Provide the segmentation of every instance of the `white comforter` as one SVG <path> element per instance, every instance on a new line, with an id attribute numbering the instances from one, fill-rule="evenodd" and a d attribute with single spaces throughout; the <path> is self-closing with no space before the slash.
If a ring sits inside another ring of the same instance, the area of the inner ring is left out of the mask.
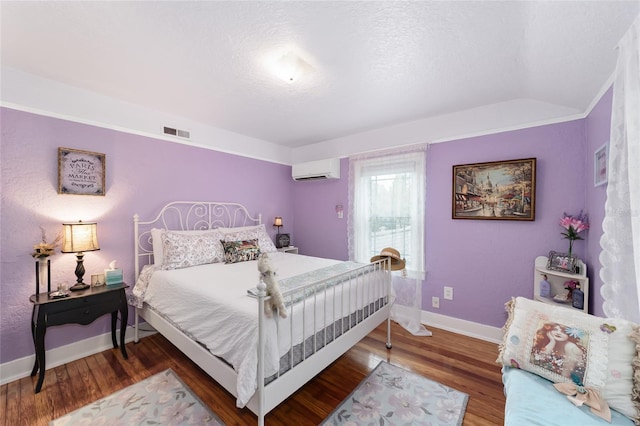
<path id="1" fill-rule="evenodd" d="M 257 342 L 258 338 L 257 299 L 247 296 L 247 290 L 255 287 L 258 282 L 257 260 L 232 264 L 219 263 L 181 269 L 154 272 L 144 293 L 144 301 L 191 335 L 213 354 L 226 360 L 237 371 L 237 407 L 244 407 L 257 388 Z M 306 321 L 301 321 L 300 302 L 293 311 L 293 321 L 273 318 L 266 320 L 265 376 L 269 377 L 278 371 L 280 357 L 289 350 L 292 335 L 295 344 L 301 343 L 303 334 L 307 338 L 345 313 L 354 306 L 357 296 L 348 305 L 341 308 L 335 304 L 337 313 L 333 314 L 332 302 L 325 304 L 323 298 L 316 298 L 315 305 L 320 307 L 315 314 L 315 322 L 313 310 L 308 308 L 305 312 Z M 270 257 L 280 280 L 302 274 L 306 272 L 340 263 L 334 260 L 279 253 L 270 253 Z M 331 318 L 324 318 L 328 306 Z M 364 297 L 371 300 L 375 295 L 371 294 Z M 339 287 L 333 292 L 341 292 Z M 294 323 L 294 331 L 289 329 Z M 351 293 L 356 295 L 354 288 Z"/>

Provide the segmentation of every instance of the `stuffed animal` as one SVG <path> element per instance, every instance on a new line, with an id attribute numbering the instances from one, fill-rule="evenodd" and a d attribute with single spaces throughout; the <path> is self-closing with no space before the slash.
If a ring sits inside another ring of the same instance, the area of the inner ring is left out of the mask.
<path id="1" fill-rule="evenodd" d="M 267 253 L 262 253 L 258 259 L 258 270 L 260 273 L 261 280 L 266 284 L 267 289 L 267 293 L 271 296 L 270 300 L 265 301 L 265 315 L 270 318 L 273 314 L 273 309 L 277 309 L 282 318 L 287 318 L 287 311 L 283 301 L 278 282 L 269 257 Z"/>

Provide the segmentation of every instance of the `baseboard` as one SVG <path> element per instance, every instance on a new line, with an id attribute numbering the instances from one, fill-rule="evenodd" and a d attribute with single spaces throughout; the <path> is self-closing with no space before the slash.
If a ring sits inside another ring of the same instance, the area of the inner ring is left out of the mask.
<path id="1" fill-rule="evenodd" d="M 503 333 L 501 328 L 494 327 L 468 321 L 431 312 L 421 311 L 421 321 L 427 328 L 431 326 L 456 333 L 471 337 L 476 338 L 494 343 L 500 343 L 502 340 Z"/>
<path id="2" fill-rule="evenodd" d="M 113 347 L 111 336 L 111 331 L 104 334 L 86 339 L 46 351 L 46 366 L 47 370 L 84 357 L 98 353 Z M 5 363 L 0 364 L 0 386 L 30 375 L 35 361 L 35 355 L 34 354 Z M 134 340 L 134 330 L 130 325 L 127 329 L 125 342 L 128 343 Z M 140 336 L 144 337 L 155 333 L 155 331 L 140 331 Z"/>

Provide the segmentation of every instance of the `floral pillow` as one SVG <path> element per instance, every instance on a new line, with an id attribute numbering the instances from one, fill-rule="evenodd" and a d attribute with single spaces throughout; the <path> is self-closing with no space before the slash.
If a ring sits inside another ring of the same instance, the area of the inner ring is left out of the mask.
<path id="1" fill-rule="evenodd" d="M 165 270 L 176 269 L 213 263 L 220 262 L 224 259 L 224 254 L 220 242 L 221 232 L 191 233 L 186 234 L 179 232 L 165 231 L 161 233 L 161 237 L 163 244 L 163 259 L 161 269 Z"/>
<path id="2" fill-rule="evenodd" d="M 508 315 L 504 336 L 497 362 L 504 365 L 529 371 L 554 382 L 580 382 L 585 386 L 593 388 L 606 400 L 610 407 L 636 421 L 639 417 L 634 396 L 634 359 L 637 355 L 636 342 L 629 336 L 637 334 L 637 326 L 627 320 L 595 317 L 576 309 L 556 306 L 519 297 L 506 304 Z"/>
<path id="3" fill-rule="evenodd" d="M 153 258 L 155 265 L 161 266 L 164 262 L 164 233 L 169 232 L 182 235 L 194 235 L 213 234 L 219 240 L 221 232 L 217 229 L 207 229 L 185 230 L 169 230 L 161 228 L 152 228 L 150 231 L 152 240 Z M 219 249 L 221 254 L 222 249 L 220 245 Z M 219 256 L 222 260 L 222 255 Z"/>
<path id="4" fill-rule="evenodd" d="M 261 250 L 257 239 L 251 240 L 227 241 L 220 241 L 224 249 L 224 259 L 225 263 L 234 263 L 246 261 L 257 260 L 261 252 Z"/>
<path id="5" fill-rule="evenodd" d="M 268 234 L 264 224 L 259 225 L 235 228 L 217 228 L 224 233 L 224 241 L 245 241 L 255 239 L 257 239 L 259 243 L 261 251 L 269 253 L 278 251 Z"/>

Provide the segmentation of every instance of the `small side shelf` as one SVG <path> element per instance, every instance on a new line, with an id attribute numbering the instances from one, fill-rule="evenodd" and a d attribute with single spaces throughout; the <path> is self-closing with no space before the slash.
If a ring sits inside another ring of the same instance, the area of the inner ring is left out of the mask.
<path id="1" fill-rule="evenodd" d="M 577 264 L 580 273 L 574 274 L 547 269 L 547 264 L 548 258 L 545 256 L 539 256 L 535 259 L 534 276 L 534 300 L 563 307 L 570 309 L 575 309 L 570 302 L 564 303 L 554 301 L 552 297 L 565 291 L 564 282 L 572 280 L 579 282 L 584 295 L 584 308 L 581 310 L 588 314 L 589 298 L 589 279 L 587 276 L 587 269 L 585 264 L 579 259 Z M 547 280 L 550 284 L 550 297 L 542 297 L 540 294 L 540 282 L 544 279 L 543 275 L 547 275 Z"/>

